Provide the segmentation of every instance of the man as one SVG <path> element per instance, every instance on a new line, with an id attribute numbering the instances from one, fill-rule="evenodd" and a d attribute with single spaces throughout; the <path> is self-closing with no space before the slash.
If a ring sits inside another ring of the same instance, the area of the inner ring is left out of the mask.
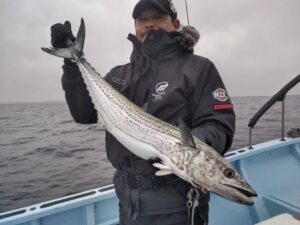
<path id="1" fill-rule="evenodd" d="M 136 5 L 133 12 L 135 35 L 129 34 L 128 38 L 133 44 L 133 51 L 129 63 L 112 69 L 105 78 L 112 86 L 134 103 L 143 108 L 149 113 L 171 124 L 176 124 L 178 118 L 182 118 L 195 136 L 210 145 L 222 155 L 231 145 L 234 131 L 235 119 L 233 108 L 222 81 L 214 65 L 208 59 L 194 55 L 192 49 L 197 36 L 192 28 L 186 27 L 179 32 L 180 25 L 175 8 L 171 0 L 140 0 Z M 200 191 L 196 200 L 199 204 L 195 217 L 191 218 L 192 213 L 187 206 L 187 200 L 194 201 L 194 195 L 190 200 L 187 196 L 191 193 L 191 185 L 174 175 L 158 177 L 153 174 L 158 170 L 152 166 L 153 162 L 144 160 L 133 154 L 117 141 L 111 134 L 106 132 L 106 149 L 108 158 L 116 169 L 113 181 L 120 204 L 120 225 L 127 225 L 141 224 L 145 225 L 156 224 L 160 225 L 175 224 L 181 225 L 194 224 L 208 224 L 208 207 L 209 195 Z M 68 60 L 64 60 L 62 83 L 67 102 L 74 120 L 79 123 L 97 123 L 97 114 L 77 66 Z M 65 24 L 56 24 L 51 27 L 52 45 L 56 47 L 66 47 L 66 39 L 73 38 L 70 24 L 66 21 Z"/>

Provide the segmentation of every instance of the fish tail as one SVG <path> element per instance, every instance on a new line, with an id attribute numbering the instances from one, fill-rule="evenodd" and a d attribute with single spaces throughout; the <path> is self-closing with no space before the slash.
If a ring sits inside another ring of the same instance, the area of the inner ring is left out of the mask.
<path id="1" fill-rule="evenodd" d="M 72 40 L 68 40 L 66 41 L 72 43 L 69 47 L 65 48 L 51 48 L 53 47 L 48 48 L 42 47 L 41 49 L 45 52 L 52 55 L 68 59 L 70 59 L 75 62 L 82 58 L 83 54 L 83 50 L 85 38 L 85 24 L 83 18 L 81 18 L 81 21 L 80 26 L 78 31 L 76 40 L 73 42 L 70 41 Z"/>

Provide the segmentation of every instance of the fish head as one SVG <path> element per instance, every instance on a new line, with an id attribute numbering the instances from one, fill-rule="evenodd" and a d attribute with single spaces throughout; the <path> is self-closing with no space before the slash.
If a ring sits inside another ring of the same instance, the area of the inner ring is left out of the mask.
<path id="1" fill-rule="evenodd" d="M 199 151 L 199 153 L 192 158 L 189 164 L 189 170 L 191 178 L 190 182 L 197 188 L 203 188 L 215 193 L 229 200 L 242 204 L 248 205 L 252 205 L 253 201 L 251 197 L 258 196 L 254 190 L 247 182 L 237 171 L 233 166 L 221 156 L 218 153 L 210 151 Z"/>

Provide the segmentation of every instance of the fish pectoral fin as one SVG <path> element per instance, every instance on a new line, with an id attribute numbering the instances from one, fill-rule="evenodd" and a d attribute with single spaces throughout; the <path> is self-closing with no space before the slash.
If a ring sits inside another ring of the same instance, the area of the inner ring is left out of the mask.
<path id="1" fill-rule="evenodd" d="M 153 163 L 152 165 L 157 168 L 158 168 L 162 170 L 170 170 L 172 169 L 168 166 L 162 163 Z"/>
<path id="2" fill-rule="evenodd" d="M 154 174 L 157 176 L 162 176 L 169 175 L 173 173 L 171 170 L 162 170 L 164 169 L 158 171 Z"/>
<path id="3" fill-rule="evenodd" d="M 160 169 L 161 170 L 159 170 L 154 174 L 157 176 L 163 176 L 168 175 L 173 173 L 172 169 L 168 166 L 162 163 L 153 163 L 153 166 Z"/>

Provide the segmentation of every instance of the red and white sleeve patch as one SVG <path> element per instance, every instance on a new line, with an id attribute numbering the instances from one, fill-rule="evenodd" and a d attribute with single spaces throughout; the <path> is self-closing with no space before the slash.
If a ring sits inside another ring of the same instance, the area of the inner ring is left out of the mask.
<path id="1" fill-rule="evenodd" d="M 229 109 L 233 109 L 233 104 L 217 104 L 219 105 L 214 105 L 214 109 L 213 107 L 214 110 Z"/>

